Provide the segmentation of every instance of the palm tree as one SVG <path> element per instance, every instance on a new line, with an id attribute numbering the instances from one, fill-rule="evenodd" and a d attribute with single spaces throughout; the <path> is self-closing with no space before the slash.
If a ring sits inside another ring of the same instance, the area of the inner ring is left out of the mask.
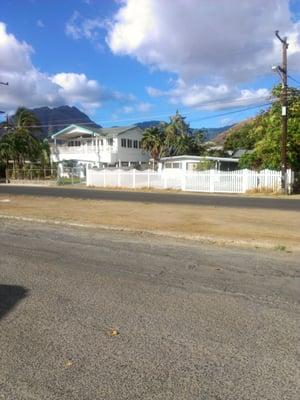
<path id="1" fill-rule="evenodd" d="M 164 146 L 164 134 L 161 128 L 157 126 L 155 127 L 150 127 L 145 130 L 143 135 L 142 142 L 142 148 L 150 152 L 152 158 L 153 158 L 154 162 L 158 160 L 160 157 L 162 153 Z"/>
<path id="2" fill-rule="evenodd" d="M 15 131 L 22 132 L 26 131 L 29 133 L 33 136 L 38 136 L 41 131 L 40 124 L 40 122 L 33 112 L 23 107 L 19 107 L 16 112 L 13 118 L 12 119 L 12 125 Z"/>
<path id="3" fill-rule="evenodd" d="M 21 167 L 22 167 L 26 159 L 32 161 L 39 157 L 40 149 L 40 145 L 39 141 L 38 136 L 41 130 L 40 126 L 39 128 L 40 123 L 36 116 L 29 110 L 23 107 L 19 107 L 14 116 L 8 123 L 7 132 L 6 136 L 10 136 L 10 141 L 12 145 L 14 156 L 13 160 Z"/>
<path id="4" fill-rule="evenodd" d="M 10 160 L 14 158 L 14 151 L 13 144 L 11 138 L 7 135 L 5 135 L 1 138 L 0 143 L 0 162 L 3 162 L 5 165 L 8 169 L 9 161 Z"/>
<path id="5" fill-rule="evenodd" d="M 44 173 L 44 177 L 46 177 L 46 168 L 49 166 L 50 162 L 50 147 L 48 142 L 46 138 L 43 142 L 40 142 L 40 146 L 39 159 L 42 169 L 43 167 Z"/>

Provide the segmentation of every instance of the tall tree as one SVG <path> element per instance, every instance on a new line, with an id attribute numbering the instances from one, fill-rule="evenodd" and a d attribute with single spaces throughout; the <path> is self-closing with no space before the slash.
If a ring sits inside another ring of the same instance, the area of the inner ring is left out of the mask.
<path id="1" fill-rule="evenodd" d="M 40 150 L 40 142 L 38 138 L 38 135 L 41 130 L 39 127 L 40 123 L 34 114 L 30 110 L 23 108 L 19 108 L 13 118 L 11 118 L 6 127 L 6 132 L 2 137 L 0 143 L 2 158 L 4 158 L 6 163 L 8 163 L 8 157 L 21 168 L 24 164 L 25 160 L 35 161 L 39 158 Z"/>
<path id="2" fill-rule="evenodd" d="M 228 150 L 235 150 L 242 147 L 252 151 L 242 156 L 240 160 L 240 166 L 245 168 L 266 169 L 280 169 L 281 163 L 281 121 L 282 123 L 280 98 L 281 94 L 281 86 L 277 86 L 273 88 L 272 94 L 276 99 L 268 110 L 261 113 L 242 127 L 232 132 L 226 140 L 225 147 Z M 289 105 L 288 120 L 287 155 L 287 163 L 289 167 L 295 170 L 300 170 L 300 90 L 293 88 L 288 88 L 288 101 Z"/>
<path id="3" fill-rule="evenodd" d="M 176 115 L 170 117 L 170 122 L 167 124 L 163 124 L 157 127 L 152 127 L 145 130 L 143 138 L 143 147 L 149 151 L 153 159 L 156 160 L 162 156 L 174 156 L 187 154 L 194 155 L 199 155 L 204 152 L 203 141 L 204 143 L 204 135 L 202 130 L 192 130 L 187 122 L 177 109 Z"/>
<path id="4" fill-rule="evenodd" d="M 142 142 L 142 148 L 150 152 L 152 158 L 156 161 L 161 157 L 164 147 L 164 133 L 162 128 L 158 126 L 154 126 L 156 127 L 151 127 L 146 129 L 143 135 Z"/>
<path id="5" fill-rule="evenodd" d="M 14 116 L 10 121 L 13 128 L 15 132 L 23 133 L 25 132 L 30 134 L 35 137 L 38 137 L 41 131 L 40 122 L 33 112 L 30 110 L 23 107 L 19 107 L 16 112 Z"/>

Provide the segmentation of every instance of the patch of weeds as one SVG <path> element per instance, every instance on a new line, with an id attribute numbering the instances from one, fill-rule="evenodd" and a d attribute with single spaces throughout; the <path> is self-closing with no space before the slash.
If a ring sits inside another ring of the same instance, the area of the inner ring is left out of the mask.
<path id="1" fill-rule="evenodd" d="M 273 248 L 277 251 L 287 251 L 286 246 L 282 245 L 278 245 Z"/>

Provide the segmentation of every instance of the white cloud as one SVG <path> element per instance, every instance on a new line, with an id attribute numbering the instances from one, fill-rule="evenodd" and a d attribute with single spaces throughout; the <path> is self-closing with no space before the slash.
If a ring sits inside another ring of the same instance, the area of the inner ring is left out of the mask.
<path id="1" fill-rule="evenodd" d="M 142 102 L 138 104 L 137 105 L 137 110 L 142 113 L 150 111 L 153 106 L 153 105 L 147 102 Z"/>
<path id="2" fill-rule="evenodd" d="M 280 44 L 274 35 L 274 30 L 279 29 L 281 33 L 290 36 L 291 44 L 289 53 L 293 58 L 293 64 L 300 61 L 299 41 L 300 23 L 293 23 L 288 0 L 253 0 L 249 1 L 233 0 L 172 0 L 122 0 L 118 11 L 112 19 L 106 40 L 113 53 L 132 56 L 142 63 L 162 70 L 176 73 L 185 80 L 208 79 L 217 83 L 221 81 L 247 81 L 270 71 L 270 66 L 280 60 Z"/>
<path id="3" fill-rule="evenodd" d="M 270 93 L 268 89 L 262 88 L 254 90 L 244 89 L 240 89 L 236 86 L 224 84 L 215 85 L 193 84 L 188 84 L 180 78 L 176 81 L 174 81 L 171 89 L 164 91 L 151 87 L 147 87 L 146 89 L 149 95 L 153 97 L 167 97 L 172 104 L 188 107 L 195 109 L 210 110 L 215 110 L 243 106 L 248 106 L 252 104 L 263 103 L 267 103 L 270 96 Z"/>
<path id="4" fill-rule="evenodd" d="M 66 23 L 65 30 L 66 35 L 74 39 L 79 39 L 84 38 L 90 40 L 96 40 L 98 37 L 99 29 L 103 29 L 106 26 L 104 21 L 99 18 L 84 18 L 78 11 L 74 11 L 74 12 L 68 22 Z"/>
<path id="5" fill-rule="evenodd" d="M 132 113 L 134 111 L 134 107 L 132 106 L 123 106 L 121 111 L 126 114 Z"/>
<path id="6" fill-rule="evenodd" d="M 271 66 L 280 62 L 281 56 L 281 45 L 274 35 L 274 31 L 279 29 L 282 36 L 287 35 L 289 43 L 289 68 L 298 67 L 300 60 L 300 22 L 294 22 L 289 7 L 289 0 L 253 0 L 249 1 L 233 0 L 222 0 L 222 6 L 218 0 L 121 0 L 119 9 L 110 22 L 106 39 L 108 45 L 114 54 L 131 56 L 147 66 L 177 74 L 177 78 L 168 91 L 152 87 L 147 88 L 148 94 L 153 97 L 166 96 L 172 104 L 181 105 L 193 108 L 219 109 L 240 105 L 248 105 L 260 100 L 269 94 L 267 89 L 241 90 L 239 86 L 271 71 Z"/>
<path id="7" fill-rule="evenodd" d="M 44 28 L 45 26 L 45 25 L 41 19 L 38 19 L 37 22 L 37 26 L 40 28 Z"/>
<path id="8" fill-rule="evenodd" d="M 134 104 L 130 105 L 124 105 L 120 111 L 121 113 L 128 114 L 137 113 L 135 112 L 144 113 L 150 111 L 153 106 L 153 105 L 147 102 L 142 102 Z"/>
<path id="9" fill-rule="evenodd" d="M 80 74 L 69 72 L 64 72 L 53 75 L 41 72 L 32 64 L 31 57 L 33 50 L 27 43 L 18 41 L 15 36 L 7 32 L 5 24 L 0 22 L 0 81 L 8 81 L 10 86 L 1 86 L 0 91 L 0 108 L 9 111 L 13 111 L 19 106 L 33 107 L 46 106 L 56 106 L 65 104 L 76 105 L 82 108 L 87 112 L 92 112 L 106 102 L 113 101 L 118 104 L 122 103 L 135 101 L 134 96 L 125 94 L 102 87 L 97 81 L 90 79 L 84 74 Z"/>

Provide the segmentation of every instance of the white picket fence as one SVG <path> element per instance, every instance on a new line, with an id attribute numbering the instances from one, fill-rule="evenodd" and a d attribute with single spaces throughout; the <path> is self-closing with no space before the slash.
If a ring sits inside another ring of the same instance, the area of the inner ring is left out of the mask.
<path id="1" fill-rule="evenodd" d="M 184 172 L 180 170 L 166 170 L 159 172 L 148 170 L 144 171 L 132 170 L 127 171 L 119 169 L 112 170 L 104 169 L 87 169 L 86 182 L 88 186 L 110 187 L 139 188 L 178 189 L 185 191 L 227 193 L 244 193 L 249 190 L 253 189 L 264 188 L 271 189 L 275 191 L 280 189 L 281 183 L 281 174 L 279 171 L 265 170 L 258 172 L 245 169 L 233 171 L 219 171 L 213 170 L 189 172 Z M 292 172 L 288 170 L 288 183 L 290 187 L 292 183 Z"/>

